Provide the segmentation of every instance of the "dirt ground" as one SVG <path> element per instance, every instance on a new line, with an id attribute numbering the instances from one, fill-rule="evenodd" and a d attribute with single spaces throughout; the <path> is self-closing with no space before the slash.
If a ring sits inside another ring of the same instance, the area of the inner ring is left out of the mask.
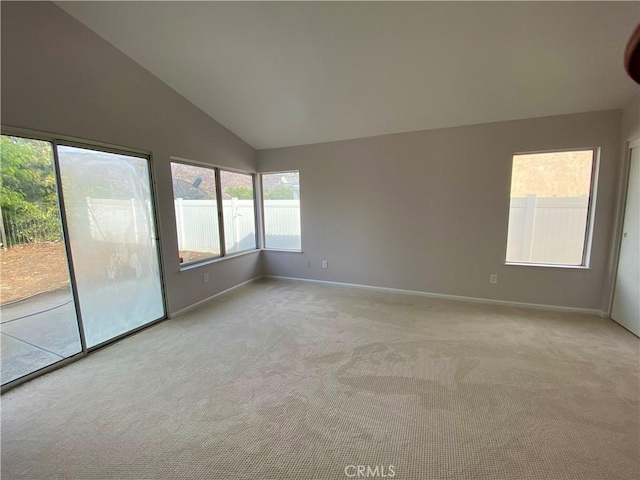
<path id="1" fill-rule="evenodd" d="M 190 263 L 197 262 L 203 260 L 216 258 L 220 254 L 211 252 L 196 252 L 180 250 L 179 255 L 184 262 L 181 261 L 181 263 Z"/>
<path id="2" fill-rule="evenodd" d="M 9 248 L 8 250 L 0 250 L 0 304 L 28 297 L 32 295 L 62 287 L 69 284 L 68 268 L 63 243 L 46 243 L 28 244 Z"/>

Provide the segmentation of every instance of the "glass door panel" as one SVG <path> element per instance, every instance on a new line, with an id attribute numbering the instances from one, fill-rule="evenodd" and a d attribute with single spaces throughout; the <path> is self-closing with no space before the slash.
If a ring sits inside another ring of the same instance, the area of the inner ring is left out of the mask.
<path id="1" fill-rule="evenodd" d="M 0 271 L 0 322 L 1 380 L 3 385 L 69 357 L 82 351 L 78 324 L 72 291 L 58 203 L 53 148 L 51 142 L 1 135 L 0 171 L 2 179 L 0 205 Z"/>
<path id="2" fill-rule="evenodd" d="M 148 159 L 129 155 L 111 153 L 72 146 L 58 145 L 58 158 L 62 180 L 62 189 L 68 226 L 70 247 L 75 273 L 79 304 L 87 346 L 91 348 L 165 316 L 164 307 Z"/>

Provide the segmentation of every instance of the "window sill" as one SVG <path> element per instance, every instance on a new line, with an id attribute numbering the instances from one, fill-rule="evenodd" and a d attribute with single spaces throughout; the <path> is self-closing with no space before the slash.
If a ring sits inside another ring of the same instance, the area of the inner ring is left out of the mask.
<path id="1" fill-rule="evenodd" d="M 529 263 L 521 262 L 523 263 L 515 262 L 505 262 L 505 266 L 526 267 L 548 268 L 553 269 L 576 270 L 583 270 L 581 271 L 591 270 L 591 268 L 583 265 L 563 265 L 549 264 Z"/>
<path id="2" fill-rule="evenodd" d="M 280 249 L 262 248 L 261 250 L 265 251 L 266 252 L 273 252 L 290 253 L 294 253 L 301 254 L 304 252 L 301 250 L 296 250 Z"/>
<path id="3" fill-rule="evenodd" d="M 259 249 L 252 249 L 224 256 L 206 260 L 199 262 L 190 263 L 185 265 L 180 265 L 180 272 L 189 270 L 200 267 L 217 263 L 227 260 L 252 254 L 258 253 L 262 250 Z"/>

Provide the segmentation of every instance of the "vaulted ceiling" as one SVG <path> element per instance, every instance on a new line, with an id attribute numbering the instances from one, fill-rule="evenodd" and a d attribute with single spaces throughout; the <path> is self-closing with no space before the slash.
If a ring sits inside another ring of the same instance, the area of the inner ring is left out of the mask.
<path id="1" fill-rule="evenodd" d="M 619 108 L 637 92 L 637 87 L 624 73 L 622 58 L 626 40 L 640 19 L 640 2 L 179 2 L 57 2 L 68 12 L 257 149 L 330 141 L 384 134 L 534 117 Z"/>

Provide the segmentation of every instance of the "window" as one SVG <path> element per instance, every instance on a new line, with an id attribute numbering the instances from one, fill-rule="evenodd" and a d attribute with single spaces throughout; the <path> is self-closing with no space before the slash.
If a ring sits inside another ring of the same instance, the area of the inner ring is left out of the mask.
<path id="1" fill-rule="evenodd" d="M 262 174 L 262 188 L 263 200 L 265 248 L 271 249 L 294 250 L 301 250 L 300 192 L 298 171 Z"/>
<path id="2" fill-rule="evenodd" d="M 171 163 L 179 255 L 182 263 L 188 264 L 221 256 L 218 214 L 218 205 L 216 191 L 216 171 L 212 168 L 206 168 L 178 163 Z"/>
<path id="3" fill-rule="evenodd" d="M 220 178 L 223 209 L 225 248 L 227 254 L 256 248 L 256 222 L 253 179 L 253 175 L 250 175 L 220 170 Z"/>
<path id="4" fill-rule="evenodd" d="M 581 266 L 586 265 L 585 249 L 589 227 L 590 198 L 592 198 L 595 158 L 595 150 L 587 150 L 524 154 L 516 154 L 513 158 L 508 236 L 506 259 L 507 263 L 523 263 L 564 266 Z"/>
<path id="5" fill-rule="evenodd" d="M 171 162 L 175 208 L 180 263 L 191 264 L 239 252 L 256 248 L 256 222 L 254 194 L 254 175 L 238 173 L 221 170 L 215 167 L 207 167 Z M 221 232 L 220 219 L 223 219 Z M 222 234 L 225 242 L 221 244 Z"/>

